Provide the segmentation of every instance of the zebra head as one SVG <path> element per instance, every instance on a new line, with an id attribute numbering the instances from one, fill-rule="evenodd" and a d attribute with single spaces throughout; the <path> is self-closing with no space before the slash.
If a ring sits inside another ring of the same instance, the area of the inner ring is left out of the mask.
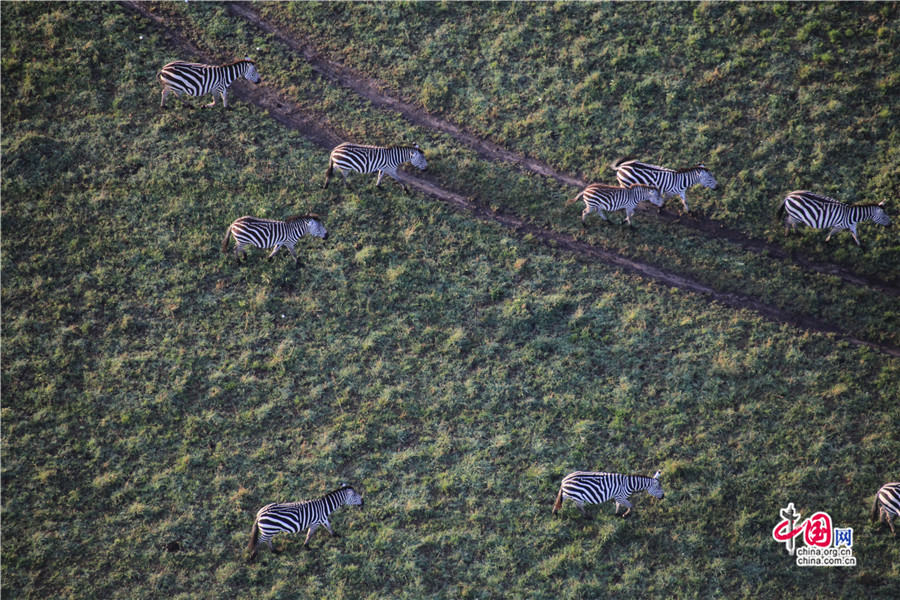
<path id="1" fill-rule="evenodd" d="M 650 485 L 646 491 L 653 496 L 661 499 L 664 498 L 664 492 L 661 485 L 659 478 L 660 478 L 661 472 L 658 470 L 653 477 Z"/>
<path id="2" fill-rule="evenodd" d="M 245 78 L 255 84 L 259 84 L 261 82 L 261 78 L 258 73 L 255 66 L 255 62 L 249 59 L 246 55 L 244 60 L 245 68 L 243 75 Z"/>
<path id="3" fill-rule="evenodd" d="M 351 487 L 343 483 L 340 491 L 343 493 L 343 503 L 347 505 L 355 505 L 362 506 L 364 505 L 363 498 Z"/>
<path id="4" fill-rule="evenodd" d="M 307 220 L 308 235 L 319 237 L 326 240 L 328 239 L 328 233 L 326 229 L 319 219 L 311 218 Z"/>
<path id="5" fill-rule="evenodd" d="M 426 170 L 428 165 L 423 152 L 421 150 L 418 144 L 414 144 L 411 148 L 410 158 L 409 159 L 412 164 L 418 168 L 422 170 Z"/>
<path id="6" fill-rule="evenodd" d="M 699 182 L 706 187 L 712 189 L 716 189 L 717 185 L 717 182 L 707 167 L 702 164 L 698 164 L 696 168 L 698 171 Z"/>
<path id="7" fill-rule="evenodd" d="M 882 202 L 874 206 L 874 209 L 872 219 L 875 223 L 888 227 L 892 226 L 890 218 L 887 214 L 883 207 L 886 201 L 882 201 Z"/>
<path id="8" fill-rule="evenodd" d="M 661 208 L 664 202 L 664 198 L 657 188 L 640 184 L 636 184 L 632 187 L 636 187 L 640 186 L 642 189 L 642 201 L 648 201 Z"/>

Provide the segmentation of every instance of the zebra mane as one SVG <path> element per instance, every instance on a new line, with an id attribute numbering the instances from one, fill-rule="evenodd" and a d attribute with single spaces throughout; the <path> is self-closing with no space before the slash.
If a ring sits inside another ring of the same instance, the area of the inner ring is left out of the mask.
<path id="1" fill-rule="evenodd" d="M 323 498 L 326 497 L 335 495 L 347 489 L 353 488 L 345 483 L 338 488 L 324 495 Z"/>
<path id="2" fill-rule="evenodd" d="M 285 221 L 287 223 L 292 222 L 298 220 L 313 219 L 321 222 L 321 218 L 318 214 L 309 214 L 297 215 L 286 218 Z"/>
<path id="3" fill-rule="evenodd" d="M 221 66 L 226 67 L 234 66 L 241 63 L 249 63 L 255 65 L 255 61 L 252 60 L 248 58 L 243 58 L 245 59 L 239 59 L 225 65 Z"/>
<path id="4" fill-rule="evenodd" d="M 699 169 L 709 171 L 709 168 L 702 164 L 698 163 L 696 166 L 673 170 L 677 173 L 684 173 L 693 171 Z"/>

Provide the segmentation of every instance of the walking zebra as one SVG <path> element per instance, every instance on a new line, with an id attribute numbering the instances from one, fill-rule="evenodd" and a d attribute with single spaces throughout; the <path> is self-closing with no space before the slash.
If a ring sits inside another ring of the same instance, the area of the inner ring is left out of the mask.
<path id="1" fill-rule="evenodd" d="M 616 172 L 617 179 L 620 185 L 644 184 L 659 189 L 664 199 L 676 195 L 680 196 L 686 212 L 690 212 L 686 200 L 686 190 L 696 184 L 701 184 L 711 189 L 716 189 L 717 183 L 706 166 L 699 164 L 694 167 L 675 170 L 639 162 L 635 160 L 621 159 L 610 165 Z"/>
<path id="2" fill-rule="evenodd" d="M 425 157 L 417 143 L 412 146 L 402 146 L 380 147 L 343 143 L 332 150 L 324 186 L 327 188 L 335 166 L 341 171 L 346 186 L 349 171 L 366 174 L 378 172 L 376 186 L 380 186 L 384 174 L 388 174 L 402 185 L 405 192 L 409 194 L 408 188 L 398 179 L 396 170 L 398 166 L 406 162 L 410 162 L 420 169 L 425 170 L 428 166 Z"/>
<path id="3" fill-rule="evenodd" d="M 571 204 L 583 196 L 585 204 L 585 208 L 582 213 L 582 225 L 585 226 L 585 219 L 590 212 L 595 212 L 605 220 L 609 220 L 603 211 L 612 211 L 622 209 L 626 210 L 626 222 L 631 226 L 630 218 L 634 213 L 634 209 L 641 201 L 648 201 L 658 206 L 662 206 L 663 199 L 658 189 L 646 185 L 638 184 L 627 187 L 617 187 L 598 183 L 590 185 L 567 203 Z"/>
<path id="4" fill-rule="evenodd" d="M 653 477 L 633 476 L 611 473 L 578 471 L 569 474 L 562 481 L 561 487 L 552 511 L 554 515 L 559 511 L 564 499 L 572 499 L 585 518 L 590 519 L 584 508 L 584 504 L 598 504 L 611 499 L 615 499 L 616 505 L 614 514 L 618 514 L 620 505 L 628 508 L 621 516 L 626 518 L 634 506 L 628 501 L 628 497 L 636 491 L 645 490 L 650 494 L 660 499 L 665 496 L 659 480 L 661 472 L 657 471 Z"/>
<path id="5" fill-rule="evenodd" d="M 181 96 L 182 92 L 191 96 L 213 95 L 213 102 L 204 106 L 212 107 L 216 104 L 215 93 L 221 94 L 223 105 L 227 110 L 226 90 L 234 80 L 243 77 L 256 84 L 260 83 L 261 79 L 257 72 L 254 61 L 246 58 L 224 66 L 216 66 L 180 61 L 172 62 L 164 66 L 157 76 L 163 87 L 162 94 L 161 107 L 164 107 L 166 99 L 169 93 L 174 93 L 182 103 L 188 104 Z"/>
<path id="6" fill-rule="evenodd" d="M 893 524 L 894 517 L 900 516 L 900 482 L 893 482 L 885 485 L 879 489 L 874 501 L 871 513 L 871 520 L 874 522 L 887 521 L 893 534 L 895 535 Z"/>
<path id="7" fill-rule="evenodd" d="M 339 507 L 345 505 L 354 505 L 363 506 L 363 498 L 351 487 L 344 484 L 339 488 L 319 499 L 300 502 L 280 503 L 272 503 L 265 506 L 258 511 L 251 533 L 251 538 L 247 549 L 251 551 L 250 560 L 254 559 L 257 553 L 257 546 L 264 542 L 273 553 L 277 553 L 270 539 L 278 533 L 296 533 L 308 528 L 308 532 L 302 547 L 309 549 L 309 540 L 320 525 L 324 526 L 333 537 L 339 537 L 332 529 L 328 516 Z"/>
<path id="8" fill-rule="evenodd" d="M 784 220 L 786 236 L 800 223 L 818 229 L 831 228 L 825 242 L 829 241 L 833 234 L 844 229 L 849 229 L 858 246 L 861 246 L 857 232 L 857 223 L 869 220 L 885 226 L 890 226 L 890 219 L 883 208 L 884 202 L 876 204 L 849 205 L 842 202 L 807 191 L 794 191 L 786 196 L 777 213 L 780 218 L 786 211 L 787 215 Z"/>
<path id="9" fill-rule="evenodd" d="M 246 254 L 243 246 L 249 245 L 266 249 L 275 247 L 267 258 L 271 259 L 282 246 L 286 247 L 290 252 L 296 264 L 297 260 L 294 246 L 301 237 L 308 235 L 328 239 L 328 233 L 322 224 L 319 216 L 314 214 L 307 214 L 287 218 L 285 221 L 280 221 L 249 216 L 242 217 L 233 222 L 229 227 L 224 238 L 221 249 L 223 253 L 227 252 L 230 236 L 234 236 L 235 244 L 234 253 L 238 260 Z"/>

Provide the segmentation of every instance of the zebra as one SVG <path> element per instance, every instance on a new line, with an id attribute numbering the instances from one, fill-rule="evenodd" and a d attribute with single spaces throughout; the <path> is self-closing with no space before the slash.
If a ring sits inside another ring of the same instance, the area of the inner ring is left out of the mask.
<path id="1" fill-rule="evenodd" d="M 664 199 L 676 195 L 680 196 L 686 213 L 690 213 L 686 200 L 686 190 L 696 184 L 701 184 L 711 189 L 716 189 L 717 183 L 708 168 L 701 164 L 688 168 L 675 170 L 627 159 L 620 159 L 609 166 L 615 171 L 619 185 L 645 184 L 659 189 Z"/>
<path id="2" fill-rule="evenodd" d="M 890 527 L 893 535 L 895 535 L 893 524 L 894 517 L 900 516 L 900 482 L 892 482 L 885 485 L 879 489 L 874 501 L 871 513 L 871 518 L 872 522 L 880 522 L 885 519 Z"/>
<path id="3" fill-rule="evenodd" d="M 280 503 L 270 503 L 259 510 L 252 528 L 248 549 L 251 551 L 250 562 L 254 559 L 257 553 L 257 548 L 260 543 L 265 543 L 272 552 L 278 554 L 270 539 L 278 533 L 296 533 L 308 528 L 308 532 L 302 547 L 309 550 L 309 540 L 320 525 L 324 526 L 333 537 L 341 537 L 332 530 L 328 515 L 343 505 L 352 505 L 363 506 L 363 498 L 350 486 L 343 484 L 339 488 L 318 499 L 300 502 Z"/>
<path id="4" fill-rule="evenodd" d="M 328 240 L 328 233 L 322 224 L 320 216 L 315 214 L 306 214 L 290 217 L 281 221 L 248 216 L 244 216 L 234 221 L 227 230 L 221 247 L 223 253 L 227 252 L 230 237 L 233 236 L 236 244 L 234 250 L 236 259 L 240 260 L 241 256 L 245 256 L 244 246 L 251 245 L 260 248 L 274 248 L 267 258 L 271 259 L 282 246 L 287 247 L 297 264 L 297 256 L 293 247 L 302 236 L 310 235 Z"/>
<path id="5" fill-rule="evenodd" d="M 650 494 L 660 499 L 664 498 L 664 493 L 659 479 L 661 474 L 658 470 L 652 478 L 634 475 L 627 475 L 612 473 L 576 471 L 566 476 L 563 480 L 552 511 L 554 515 L 559 511 L 564 499 L 572 499 L 584 517 L 590 521 L 591 517 L 584 510 L 584 504 L 598 504 L 614 498 L 616 504 L 614 514 L 618 514 L 620 505 L 628 508 L 621 516 L 626 519 L 634 506 L 628 501 L 628 497 L 636 491 L 645 490 Z"/>
<path id="6" fill-rule="evenodd" d="M 418 144 L 410 146 L 398 146 L 382 147 L 343 143 L 332 150 L 323 188 L 327 188 L 335 166 L 341 171 L 346 186 L 349 171 L 366 174 L 378 172 L 376 187 L 380 185 L 384 174 L 388 174 L 400 184 L 407 195 L 410 193 L 407 187 L 397 176 L 397 167 L 406 162 L 410 162 L 421 170 L 425 170 L 428 165 L 424 155 Z"/>
<path id="7" fill-rule="evenodd" d="M 861 246 L 857 232 L 857 224 L 864 221 L 871 220 L 878 224 L 890 227 L 891 222 L 883 207 L 884 201 L 878 204 L 849 205 L 834 199 L 802 190 L 792 192 L 786 196 L 777 213 L 779 219 L 786 213 L 784 220 L 786 236 L 800 223 L 814 228 L 832 228 L 824 242 L 829 241 L 834 233 L 844 229 L 849 229 L 858 246 Z"/>
<path id="8" fill-rule="evenodd" d="M 634 209 L 641 201 L 648 201 L 659 207 L 663 204 L 663 199 L 658 189 L 647 185 L 637 184 L 626 187 L 619 187 L 596 183 L 590 185 L 566 204 L 575 203 L 579 198 L 584 197 L 585 207 L 582 213 L 582 226 L 586 228 L 585 219 L 590 212 L 596 212 L 603 220 L 608 220 L 603 211 L 610 211 L 625 209 L 626 213 L 626 222 L 632 227 L 630 219 L 634 213 Z"/>
<path id="9" fill-rule="evenodd" d="M 222 98 L 223 106 L 227 109 L 226 91 L 234 80 L 243 77 L 256 84 L 260 83 L 261 79 L 255 67 L 255 62 L 246 57 L 245 59 L 221 66 L 217 66 L 181 61 L 172 62 L 164 66 L 157 76 L 163 87 L 160 108 L 164 107 L 166 99 L 169 93 L 174 93 L 182 103 L 187 104 L 180 94 L 185 93 L 191 96 L 213 95 L 213 102 L 204 106 L 213 107 L 216 103 L 215 96 L 217 92 Z"/>

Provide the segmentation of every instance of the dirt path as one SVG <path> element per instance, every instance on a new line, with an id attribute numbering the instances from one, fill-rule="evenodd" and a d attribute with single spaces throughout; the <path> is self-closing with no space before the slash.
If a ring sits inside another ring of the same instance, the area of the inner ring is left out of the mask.
<path id="1" fill-rule="evenodd" d="M 303 56 L 312 68 L 327 80 L 350 89 L 376 106 L 399 113 L 411 123 L 445 133 L 475 151 L 485 159 L 511 163 L 532 172 L 580 189 L 585 187 L 590 183 L 578 176 L 559 172 L 539 161 L 510 151 L 470 133 L 455 124 L 431 115 L 422 109 L 385 92 L 378 82 L 357 71 L 322 56 L 313 45 L 291 32 L 287 32 L 264 18 L 247 3 L 230 1 L 228 8 L 230 13 L 246 20 Z M 868 276 L 854 273 L 838 265 L 819 262 L 805 255 L 789 252 L 777 245 L 751 237 L 706 217 L 694 218 L 664 210 L 658 215 L 661 220 L 694 230 L 712 238 L 725 240 L 745 250 L 779 260 L 792 262 L 810 271 L 836 277 L 856 286 L 868 287 L 893 296 L 900 297 L 900 288 Z"/>
<path id="2" fill-rule="evenodd" d="M 530 235 L 535 240 L 548 247 L 572 253 L 579 258 L 602 262 L 628 273 L 652 280 L 667 286 L 704 295 L 711 300 L 734 308 L 751 310 L 772 321 L 789 324 L 810 331 L 832 334 L 853 344 L 872 348 L 896 357 L 900 357 L 900 348 L 879 344 L 844 333 L 838 327 L 811 317 L 795 314 L 758 300 L 737 294 L 720 292 L 692 279 L 607 251 L 577 240 L 571 236 L 533 225 L 514 215 L 496 212 L 453 191 L 445 189 L 428 177 L 414 177 L 400 172 L 400 177 L 405 184 L 427 195 L 438 199 L 485 222 L 497 224 L 514 231 L 520 239 Z M 299 132 L 325 150 L 330 150 L 343 140 L 327 127 L 324 121 L 301 111 L 277 90 L 264 86 L 249 90 L 246 86 L 236 85 L 231 88 L 231 95 L 266 110 L 272 118 L 283 125 Z M 129 0 L 121 0 L 121 4 L 146 18 L 158 27 L 181 51 L 210 62 L 215 62 L 163 18 L 152 13 L 146 4 Z"/>

